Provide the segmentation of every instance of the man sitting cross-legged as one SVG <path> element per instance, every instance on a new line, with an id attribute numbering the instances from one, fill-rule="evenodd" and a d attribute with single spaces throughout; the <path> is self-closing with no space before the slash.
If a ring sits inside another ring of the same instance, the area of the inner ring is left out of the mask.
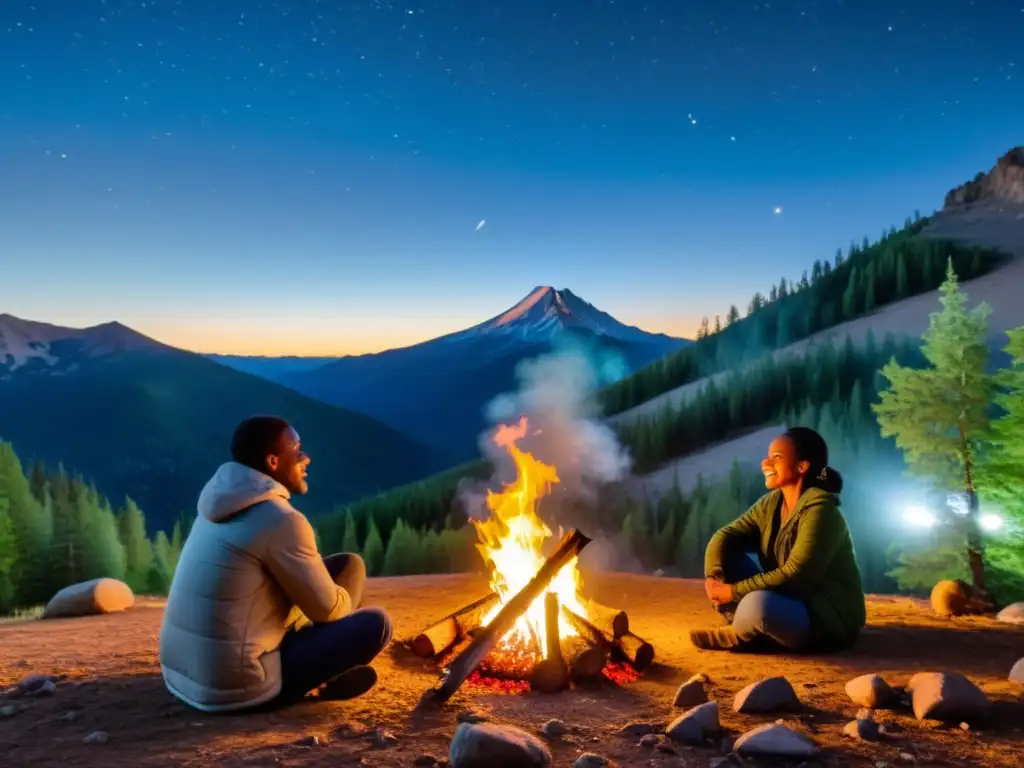
<path id="1" fill-rule="evenodd" d="M 351 698 L 367 692 L 376 682 L 376 672 L 368 665 L 390 642 L 392 631 L 389 616 L 379 608 L 360 608 L 366 576 L 364 563 L 356 554 L 319 555 L 311 523 L 289 503 L 290 495 L 307 493 L 306 471 L 311 459 L 302 451 L 298 434 L 285 420 L 268 416 L 255 416 L 240 423 L 233 436 L 231 450 L 233 460 L 220 466 L 199 495 L 198 515 L 185 544 L 174 575 L 160 633 L 160 661 L 164 680 L 169 691 L 187 704 L 204 711 L 224 711 L 295 702 L 317 688 L 322 697 Z"/>

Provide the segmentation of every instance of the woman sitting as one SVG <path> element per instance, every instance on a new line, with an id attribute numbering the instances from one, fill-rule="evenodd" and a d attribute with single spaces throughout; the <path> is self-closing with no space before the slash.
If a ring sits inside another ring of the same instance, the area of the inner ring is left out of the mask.
<path id="1" fill-rule="evenodd" d="M 715 608 L 731 623 L 724 627 L 691 631 L 690 637 L 695 647 L 712 650 L 750 650 L 770 647 L 797 650 L 837 650 L 853 643 L 866 621 L 864 594 L 851 536 L 838 504 L 843 478 L 828 465 L 828 448 L 823 438 L 814 430 L 796 426 L 772 441 L 761 467 L 768 490 L 743 516 L 716 532 L 707 545 L 705 563 L 705 591 Z"/>

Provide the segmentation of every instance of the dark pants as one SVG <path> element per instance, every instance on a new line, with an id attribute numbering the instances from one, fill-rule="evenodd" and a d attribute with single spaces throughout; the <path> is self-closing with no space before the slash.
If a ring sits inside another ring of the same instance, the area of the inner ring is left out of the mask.
<path id="1" fill-rule="evenodd" d="M 719 606 L 719 611 L 726 615 L 740 639 L 746 642 L 758 641 L 792 650 L 803 649 L 807 645 L 811 635 L 810 617 L 803 601 L 768 590 L 757 590 L 746 595 L 736 603 Z M 759 564 L 746 553 L 734 551 L 726 554 L 724 566 L 724 576 L 727 583 L 734 584 L 762 572 Z"/>
<path id="2" fill-rule="evenodd" d="M 336 584 L 345 588 L 351 598 L 354 612 L 336 621 L 311 625 L 287 633 L 280 648 L 283 686 L 276 703 L 287 703 L 299 700 L 308 693 L 356 666 L 369 664 L 390 642 L 393 628 L 388 614 L 380 608 L 361 608 L 366 578 L 365 564 L 359 556 L 354 554 L 334 554 L 324 558 L 324 563 Z"/>

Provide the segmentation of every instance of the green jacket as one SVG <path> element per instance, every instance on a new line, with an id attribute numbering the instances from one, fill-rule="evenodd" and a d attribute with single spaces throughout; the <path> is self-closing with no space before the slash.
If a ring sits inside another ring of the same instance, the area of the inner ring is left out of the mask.
<path id="1" fill-rule="evenodd" d="M 851 537 L 836 496 L 817 488 L 808 488 L 801 496 L 795 510 L 779 528 L 774 547 L 771 543 L 773 517 L 783 503 L 781 491 L 772 491 L 763 496 L 742 516 L 713 535 L 706 550 L 705 575 L 723 575 L 726 549 L 736 546 L 757 551 L 763 567 L 766 561 L 778 566 L 733 585 L 737 601 L 755 590 L 770 590 L 801 600 L 807 606 L 812 626 L 812 644 L 819 647 L 845 647 L 853 642 L 866 622 L 865 603 L 860 574 Z"/>

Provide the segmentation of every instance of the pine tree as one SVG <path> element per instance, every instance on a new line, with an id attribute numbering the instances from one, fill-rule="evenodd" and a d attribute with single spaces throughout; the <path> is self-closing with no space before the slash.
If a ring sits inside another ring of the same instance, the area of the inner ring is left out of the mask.
<path id="1" fill-rule="evenodd" d="M 376 576 L 380 574 L 383 563 L 385 553 L 382 539 L 375 521 L 371 516 L 367 534 L 362 553 L 362 557 L 365 563 L 368 575 L 372 576 Z"/>
<path id="2" fill-rule="evenodd" d="M 727 320 L 727 326 L 730 326 L 734 323 L 739 320 L 739 316 L 740 317 L 738 308 L 734 305 L 731 305 L 728 313 Z"/>
<path id="3" fill-rule="evenodd" d="M 119 538 L 125 552 L 125 581 L 135 592 L 143 592 L 149 587 L 151 570 L 153 562 L 153 547 L 147 536 L 144 514 L 131 498 L 126 498 L 125 508 L 120 512 L 117 519 Z"/>
<path id="4" fill-rule="evenodd" d="M 714 329 L 714 333 L 717 334 L 721 332 L 722 328 L 720 316 L 717 313 L 715 316 Z"/>
<path id="5" fill-rule="evenodd" d="M 990 445 L 980 460 L 978 483 L 981 489 L 990 493 L 1000 504 L 1006 513 L 1014 517 L 1017 525 L 1024 529 L 1024 326 L 1008 332 L 1009 340 L 1005 350 L 1011 357 L 1010 365 L 996 374 L 996 382 L 1001 390 L 994 400 L 1003 412 L 992 424 L 988 438 Z"/>
<path id="6" fill-rule="evenodd" d="M 419 534 L 399 518 L 392 530 L 384 556 L 383 563 L 382 576 L 410 575 L 424 572 L 423 553 Z"/>
<path id="7" fill-rule="evenodd" d="M 965 517 L 967 552 L 973 586 L 983 595 L 986 591 L 984 551 L 979 522 L 978 503 L 974 475 L 978 443 L 989 427 L 988 409 L 993 389 L 992 377 L 986 372 L 988 349 L 986 344 L 988 307 L 983 303 L 973 311 L 967 311 L 967 295 L 961 291 L 950 259 L 945 280 L 940 289 L 941 312 L 932 313 L 922 349 L 930 367 L 920 370 L 904 367 L 892 359 L 880 371 L 890 385 L 881 394 L 881 402 L 872 406 L 884 437 L 894 437 L 911 470 L 949 487 L 961 487 L 967 496 L 968 513 Z"/>
<path id="8" fill-rule="evenodd" d="M 871 312 L 875 308 L 876 302 L 876 282 L 877 282 L 875 262 L 871 262 L 866 269 L 864 294 L 865 294 L 863 309 L 865 313 Z"/>
<path id="9" fill-rule="evenodd" d="M 895 299 L 898 300 L 905 298 L 909 295 L 909 283 L 906 260 L 903 252 L 899 252 L 897 256 L 896 273 L 896 280 Z"/>
<path id="10" fill-rule="evenodd" d="M 860 303 L 859 298 L 860 288 L 859 271 L 856 265 L 850 271 L 846 288 L 843 295 L 843 318 L 847 320 L 852 319 L 858 316 Z"/>
<path id="11" fill-rule="evenodd" d="M 0 488 L 0 615 L 8 613 L 15 607 L 16 591 L 16 575 L 13 570 L 18 559 L 13 525 L 9 510 L 9 500 L 2 494 L 4 489 Z"/>
<path id="12" fill-rule="evenodd" d="M 47 601 L 51 595 L 49 568 L 49 553 L 52 524 L 49 501 L 45 483 L 43 487 L 44 502 L 40 503 L 32 494 L 31 484 L 25 476 L 19 459 L 10 443 L 0 443 L 0 499 L 6 506 L 6 513 L 10 522 L 15 551 L 15 555 L 10 567 L 10 583 L 13 590 L 12 600 L 19 606 L 28 606 Z"/>
<path id="13" fill-rule="evenodd" d="M 357 526 L 352 510 L 350 508 L 346 511 L 344 523 L 344 535 L 341 552 L 352 553 L 357 553 L 360 551 Z"/>

